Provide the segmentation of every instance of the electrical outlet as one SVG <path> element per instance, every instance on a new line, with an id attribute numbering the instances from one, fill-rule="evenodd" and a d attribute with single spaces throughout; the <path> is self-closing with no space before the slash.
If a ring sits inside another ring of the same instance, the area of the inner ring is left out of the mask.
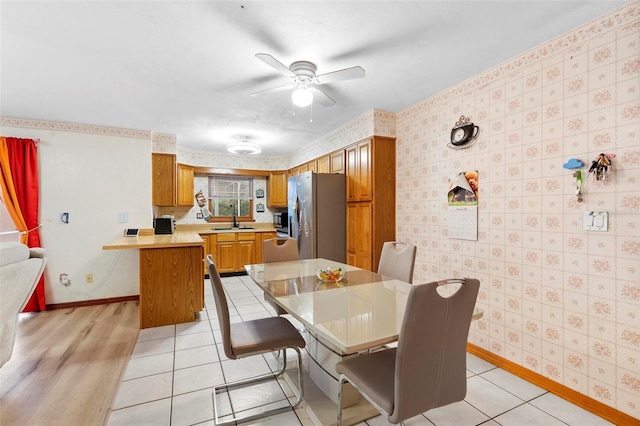
<path id="1" fill-rule="evenodd" d="M 90 274 L 86 274 L 85 278 L 85 282 L 88 283 L 93 283 L 93 274 L 89 273 Z"/>
<path id="2" fill-rule="evenodd" d="M 59 280 L 62 285 L 67 286 L 67 287 L 71 285 L 71 281 L 67 273 L 61 273 L 59 276 Z"/>

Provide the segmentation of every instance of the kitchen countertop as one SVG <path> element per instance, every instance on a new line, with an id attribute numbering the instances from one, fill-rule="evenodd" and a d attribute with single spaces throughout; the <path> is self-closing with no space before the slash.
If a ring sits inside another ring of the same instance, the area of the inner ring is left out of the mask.
<path id="1" fill-rule="evenodd" d="M 230 226 L 230 224 L 222 223 L 210 223 L 204 224 L 176 225 L 174 234 L 150 235 L 140 235 L 136 237 L 120 237 L 110 243 L 102 246 L 103 250 L 132 249 L 157 248 L 178 247 L 186 247 L 200 245 L 205 244 L 200 235 L 205 234 L 238 233 L 250 233 L 277 232 L 272 224 L 252 224 L 251 229 L 244 228 L 215 230 L 216 226 L 220 228 Z"/>
<path id="2" fill-rule="evenodd" d="M 199 234 L 208 234 L 231 233 L 249 233 L 253 232 L 257 233 L 268 232 L 276 232 L 276 230 L 271 223 L 259 223 L 243 224 L 240 228 L 228 229 L 213 229 L 216 228 L 231 228 L 231 224 L 225 223 L 204 223 L 202 224 L 198 224 L 176 225 L 176 232 L 183 232 L 187 231 L 191 232 L 195 232 Z M 253 229 L 246 229 L 245 226 L 252 228 Z"/>
<path id="3" fill-rule="evenodd" d="M 195 246 L 203 246 L 204 242 L 197 232 L 184 230 L 173 234 L 154 235 L 131 237 L 120 237 L 109 244 L 102 246 L 103 250 L 131 249 L 160 248 L 190 247 Z"/>

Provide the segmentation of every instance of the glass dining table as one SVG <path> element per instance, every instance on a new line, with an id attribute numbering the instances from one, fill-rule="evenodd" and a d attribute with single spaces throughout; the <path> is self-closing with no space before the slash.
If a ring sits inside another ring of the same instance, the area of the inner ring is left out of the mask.
<path id="1" fill-rule="evenodd" d="M 343 356 L 368 350 L 397 340 L 408 294 L 411 284 L 384 276 L 349 265 L 325 259 L 304 259 L 306 260 L 248 265 L 244 266 L 248 275 L 286 311 L 299 321 L 333 351 Z M 345 274 L 340 282 L 323 282 L 316 275 L 318 268 L 341 268 Z"/>
<path id="2" fill-rule="evenodd" d="M 288 313 L 303 324 L 306 330 L 303 334 L 307 343 L 305 350 L 309 358 L 305 367 L 312 380 L 328 398 L 337 404 L 338 386 L 338 376 L 335 370 L 335 364 L 343 359 L 368 351 L 377 350 L 398 339 L 408 295 L 412 284 L 342 263 L 320 258 L 284 262 L 244 265 L 249 277 L 269 295 Z M 348 408 L 345 414 L 355 410 L 351 420 L 355 422 L 375 413 L 366 403 L 360 411 L 361 401 L 356 389 L 343 389 L 343 407 Z M 344 274 L 340 282 L 322 282 L 317 275 L 318 268 L 341 268 Z M 482 316 L 482 312 L 475 311 L 474 320 Z M 334 411 L 328 416 L 336 416 Z"/>

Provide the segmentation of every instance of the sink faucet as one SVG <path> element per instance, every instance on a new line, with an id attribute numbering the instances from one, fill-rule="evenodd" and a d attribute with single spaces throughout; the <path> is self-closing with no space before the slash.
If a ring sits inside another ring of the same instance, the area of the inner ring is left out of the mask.
<path id="1" fill-rule="evenodd" d="M 236 219 L 237 217 L 235 208 L 232 203 L 230 206 L 232 209 L 232 214 L 233 222 L 232 226 L 233 228 L 237 228 L 239 224 L 238 223 Z"/>

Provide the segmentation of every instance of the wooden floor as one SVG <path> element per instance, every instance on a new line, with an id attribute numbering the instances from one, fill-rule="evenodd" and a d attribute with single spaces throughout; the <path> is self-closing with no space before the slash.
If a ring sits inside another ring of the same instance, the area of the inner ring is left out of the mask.
<path id="1" fill-rule="evenodd" d="M 0 370 L 0 425 L 100 425 L 109 411 L 112 400 L 133 350 L 139 332 L 138 301 L 125 302 L 77 308 L 64 309 L 21 315 L 12 358 Z"/>

